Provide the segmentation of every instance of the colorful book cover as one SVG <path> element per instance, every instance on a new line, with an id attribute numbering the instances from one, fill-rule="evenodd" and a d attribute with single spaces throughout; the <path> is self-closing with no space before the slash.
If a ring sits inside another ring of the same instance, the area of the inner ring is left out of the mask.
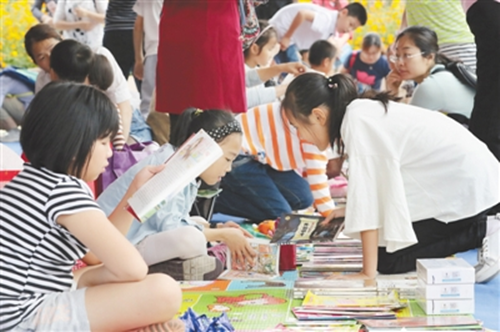
<path id="1" fill-rule="evenodd" d="M 222 312 L 226 313 L 237 331 L 262 331 L 272 328 L 281 323 L 286 321 L 288 313 L 290 312 L 292 304 L 292 290 L 288 289 L 266 289 L 264 290 L 252 290 L 234 291 L 191 293 L 183 293 L 183 303 L 182 307 L 184 311 L 190 306 L 197 314 L 205 314 L 210 317 L 220 316 Z"/>
<path id="2" fill-rule="evenodd" d="M 468 326 L 478 325 L 478 321 L 472 317 L 456 315 L 454 316 L 439 316 L 417 317 L 412 317 L 400 318 L 389 320 L 368 319 L 358 321 L 362 324 L 371 328 L 399 328 L 397 329 L 406 328 L 429 327 L 443 327 Z"/>
<path id="3" fill-rule="evenodd" d="M 266 289 L 273 288 L 271 289 L 280 288 L 289 289 L 293 289 L 294 285 L 294 282 L 290 280 L 265 280 L 261 281 L 247 280 L 231 280 L 227 289 L 228 290 L 245 290 Z"/>
<path id="4" fill-rule="evenodd" d="M 318 295 L 311 291 L 309 291 L 303 301 L 303 306 L 316 306 L 354 308 L 374 307 L 379 308 L 385 308 L 394 310 L 404 308 L 405 304 L 399 301 L 395 293 L 392 293 L 387 296 L 350 297 L 326 296 Z"/>
<path id="5" fill-rule="evenodd" d="M 183 292 L 193 292 L 214 291 L 222 291 L 227 290 L 230 283 L 230 280 L 214 280 L 210 281 L 179 281 L 179 284 Z"/>
<path id="6" fill-rule="evenodd" d="M 325 242 L 333 242 L 342 230 L 344 223 L 344 218 L 335 218 L 325 225 L 321 223 L 324 219 L 322 216 L 294 214 L 284 214 L 281 218 L 271 242 L 280 244 L 289 243 L 302 243 Z"/>
<path id="7" fill-rule="evenodd" d="M 228 261 L 227 263 L 228 269 L 218 277 L 221 279 L 233 279 L 256 280 L 265 280 L 279 277 L 279 246 L 276 244 L 269 243 L 269 240 L 259 239 L 254 238 L 249 240 L 249 243 L 257 254 L 253 266 L 247 263 L 245 266 L 241 266 L 231 259 L 231 255 L 228 251 Z"/>

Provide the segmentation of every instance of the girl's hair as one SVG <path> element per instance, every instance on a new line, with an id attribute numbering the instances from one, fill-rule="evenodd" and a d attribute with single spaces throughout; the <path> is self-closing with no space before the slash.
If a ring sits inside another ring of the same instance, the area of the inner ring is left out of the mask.
<path id="1" fill-rule="evenodd" d="M 55 39 L 61 41 L 63 40 L 61 36 L 56 29 L 51 26 L 47 24 L 37 24 L 29 29 L 26 33 L 24 39 L 24 43 L 25 49 L 27 53 L 35 63 L 34 53 L 33 55 L 32 51 L 33 44 L 40 42 L 47 39 Z"/>
<path id="2" fill-rule="evenodd" d="M 70 81 L 72 82 L 83 83 L 89 74 L 90 69 L 94 60 L 94 55 L 90 47 L 72 39 L 67 39 L 58 43 L 53 49 L 51 53 L 50 62 L 51 69 L 56 73 L 60 80 Z"/>
<path id="3" fill-rule="evenodd" d="M 267 21 L 263 20 L 259 20 L 260 33 L 259 33 L 254 41 L 254 42 L 249 45 L 244 50 L 244 57 L 247 58 L 250 54 L 250 47 L 254 44 L 256 44 L 259 48 L 259 55 L 262 50 L 262 49 L 273 37 L 277 39 L 277 33 L 275 29 L 271 26 L 269 25 Z"/>
<path id="4" fill-rule="evenodd" d="M 112 84 L 114 79 L 114 75 L 113 70 L 109 61 L 104 55 L 100 54 L 95 54 L 90 68 L 88 76 L 90 84 L 98 88 L 103 91 L 106 91 Z"/>
<path id="5" fill-rule="evenodd" d="M 113 104 L 104 93 L 90 86 L 66 82 L 51 82 L 38 93 L 32 101 L 25 114 L 22 127 L 20 141 L 23 150 L 27 158 L 33 166 L 39 168 L 44 167 L 54 172 L 73 175 L 80 178 L 83 174 L 85 165 L 89 159 L 95 142 L 98 139 L 116 135 L 119 123 L 118 114 Z"/>
<path id="6" fill-rule="evenodd" d="M 371 32 L 373 33 L 367 33 L 364 37 L 362 43 L 362 49 L 366 51 L 367 50 L 371 47 L 374 46 L 378 48 L 378 49 L 382 49 L 382 42 L 380 36 L 376 33 Z"/>
<path id="7" fill-rule="evenodd" d="M 184 110 L 180 116 L 176 125 L 173 129 L 171 135 L 170 142 L 173 146 L 178 147 L 182 145 L 191 135 L 196 133 L 201 129 L 207 132 L 217 142 L 221 141 L 230 134 L 234 132 L 242 132 L 238 122 L 232 113 L 227 111 L 214 109 L 204 110 L 191 107 Z M 225 135 L 212 135 L 211 133 L 217 132 L 219 128 L 223 130 Z"/>
<path id="8" fill-rule="evenodd" d="M 305 73 L 297 77 L 291 82 L 286 91 L 284 99 L 282 103 L 282 108 L 296 119 L 302 122 L 308 123 L 308 118 L 311 114 L 313 109 L 322 106 L 327 108 L 329 112 L 328 123 L 330 142 L 332 146 L 337 143 L 340 154 L 343 154 L 343 144 L 341 140 L 341 136 L 340 129 L 347 107 L 354 99 L 358 98 L 356 83 L 348 75 L 338 74 L 327 78 L 323 75 L 316 73 Z M 381 101 L 387 111 L 387 103 L 391 99 L 388 93 L 371 94 L 360 97 Z"/>
<path id="9" fill-rule="evenodd" d="M 397 37 L 395 42 L 398 42 L 404 35 L 411 39 L 416 46 L 423 52 L 423 56 L 435 55 L 435 63 L 445 65 L 453 61 L 447 57 L 439 52 L 438 38 L 436 33 L 432 30 L 427 27 L 421 26 L 410 26 L 399 33 Z"/>

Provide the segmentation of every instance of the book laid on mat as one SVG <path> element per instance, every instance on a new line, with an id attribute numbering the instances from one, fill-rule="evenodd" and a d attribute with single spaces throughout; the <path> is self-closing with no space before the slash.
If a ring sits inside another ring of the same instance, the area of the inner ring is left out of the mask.
<path id="1" fill-rule="evenodd" d="M 201 130 L 193 135 L 180 147 L 176 151 L 165 163 L 165 168 L 154 176 L 141 187 L 128 201 L 128 211 L 133 214 L 138 221 L 143 222 L 157 212 L 166 202 L 171 197 L 179 192 L 223 155 L 222 149 L 205 131 Z"/>
<path id="2" fill-rule="evenodd" d="M 313 215 L 293 214 L 284 214 L 281 218 L 271 242 L 280 244 L 289 243 L 302 243 L 325 242 L 331 242 L 335 240 L 343 229 L 344 222 L 344 218 L 336 218 L 325 224 L 322 223 L 325 218 L 320 216 Z"/>
<path id="3" fill-rule="evenodd" d="M 271 243 L 265 239 L 252 238 L 248 240 L 253 249 L 255 250 L 256 254 L 255 260 L 253 265 L 245 264 L 245 266 L 241 266 L 231 259 L 231 254 L 228 248 L 227 261 L 228 269 L 219 276 L 219 279 L 234 279 L 257 280 L 263 280 L 272 279 L 279 276 L 279 245 Z"/>

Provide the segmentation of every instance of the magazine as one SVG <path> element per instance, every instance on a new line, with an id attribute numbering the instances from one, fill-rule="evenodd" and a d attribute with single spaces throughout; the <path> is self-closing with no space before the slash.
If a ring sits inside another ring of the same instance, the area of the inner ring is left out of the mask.
<path id="1" fill-rule="evenodd" d="M 193 135 L 180 147 L 176 151 L 165 163 L 165 168 L 144 184 L 128 201 L 129 205 L 127 209 L 138 221 L 143 222 L 154 214 L 165 204 L 169 197 L 175 195 L 203 172 L 219 158 L 222 156 L 223 152 L 217 143 L 204 131 L 200 130 L 199 132 Z"/>
<path id="2" fill-rule="evenodd" d="M 270 243 L 269 240 L 254 238 L 248 240 L 250 244 L 255 251 L 257 255 L 253 266 L 248 264 L 245 266 L 240 266 L 231 260 L 231 255 L 228 251 L 227 258 L 227 263 L 228 269 L 218 277 L 221 279 L 235 279 L 258 280 L 263 280 L 272 279 L 279 276 L 279 245 Z"/>
<path id="3" fill-rule="evenodd" d="M 271 242 L 280 244 L 289 243 L 302 243 L 325 242 L 330 242 L 334 241 L 343 229 L 344 222 L 344 218 L 336 218 L 332 220 L 327 224 L 323 226 L 322 221 L 326 218 L 314 215 L 290 214 L 284 214 L 281 218 Z"/>

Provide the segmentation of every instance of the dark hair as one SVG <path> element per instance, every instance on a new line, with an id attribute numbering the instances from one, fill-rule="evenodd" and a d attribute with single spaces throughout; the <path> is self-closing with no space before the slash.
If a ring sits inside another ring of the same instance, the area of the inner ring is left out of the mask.
<path id="1" fill-rule="evenodd" d="M 381 50 L 382 46 L 382 42 L 380 37 L 377 33 L 371 32 L 372 33 L 367 33 L 363 38 L 362 45 L 362 49 L 366 51 L 367 50 L 371 47 L 374 46 Z"/>
<path id="2" fill-rule="evenodd" d="M 328 78 L 321 74 L 315 73 L 305 73 L 295 78 L 290 84 L 286 91 L 282 106 L 286 113 L 297 119 L 307 122 L 310 115 L 313 109 L 322 106 L 326 107 L 329 112 L 328 122 L 330 142 L 332 146 L 337 142 L 339 153 L 343 154 L 343 144 L 341 140 L 341 136 L 340 129 L 347 107 L 354 99 L 358 98 L 357 90 L 357 86 L 353 79 L 347 75 L 341 74 L 337 74 Z M 380 93 L 361 97 L 381 101 L 386 109 L 390 96 L 386 93 Z"/>
<path id="3" fill-rule="evenodd" d="M 207 132 L 223 126 L 235 121 L 234 115 L 228 111 L 213 109 L 203 110 L 191 107 L 186 109 L 185 109 L 179 117 L 176 125 L 172 130 L 170 140 L 170 142 L 173 146 L 178 147 L 182 145 L 191 135 L 196 133 L 201 129 Z M 220 141 L 224 139 L 223 137 Z"/>
<path id="4" fill-rule="evenodd" d="M 33 44 L 40 42 L 44 40 L 53 38 L 54 39 L 61 41 L 63 40 L 61 36 L 56 29 L 51 26 L 47 24 L 37 24 L 29 29 L 26 33 L 24 39 L 24 43 L 25 49 L 27 53 L 35 63 L 35 58 L 32 52 L 32 48 Z"/>
<path id="5" fill-rule="evenodd" d="M 399 33 L 397 37 L 395 42 L 399 41 L 403 36 L 409 37 L 418 48 L 423 52 L 423 56 L 435 55 L 435 63 L 445 65 L 453 61 L 447 57 L 439 52 L 438 38 L 436 33 L 428 27 L 422 26 L 410 26 L 405 29 Z"/>
<path id="6" fill-rule="evenodd" d="M 103 91 L 106 91 L 111 85 L 114 79 L 114 75 L 113 70 L 109 61 L 104 55 L 100 54 L 94 54 L 93 61 L 90 68 L 88 76 L 90 84 L 98 88 Z"/>
<path id="7" fill-rule="evenodd" d="M 358 19 L 361 25 L 363 26 L 366 24 L 367 20 L 367 12 L 363 5 L 360 3 L 355 2 L 349 4 L 342 9 L 347 9 L 348 13 L 348 16 L 354 17 Z"/>
<path id="8" fill-rule="evenodd" d="M 318 40 L 312 44 L 309 50 L 309 63 L 312 65 L 317 66 L 321 65 L 322 61 L 327 58 L 332 60 L 335 56 L 337 51 L 335 47 L 331 43 L 326 40 Z"/>
<path id="9" fill-rule="evenodd" d="M 44 167 L 54 172 L 68 174 L 81 177 L 96 140 L 109 136 L 114 137 L 118 131 L 119 119 L 114 105 L 104 93 L 90 86 L 75 83 L 63 82 L 51 82 L 35 95 L 24 116 L 20 139 L 21 146 L 27 158 L 33 166 L 39 168 Z"/>
<path id="10" fill-rule="evenodd" d="M 83 83 L 89 74 L 90 69 L 92 64 L 94 55 L 90 47 L 72 39 L 66 39 L 57 44 L 53 49 L 51 53 L 50 62 L 51 69 L 57 74 L 60 80 L 70 81 L 72 82 Z"/>
<path id="11" fill-rule="evenodd" d="M 260 33 L 259 34 L 256 39 L 249 47 L 244 50 L 244 57 L 247 58 L 250 54 L 250 48 L 252 44 L 256 44 L 259 48 L 259 55 L 262 50 L 263 47 L 268 43 L 270 39 L 275 38 L 277 38 L 277 33 L 275 29 L 271 26 L 270 28 L 268 22 L 264 20 L 259 20 Z"/>

